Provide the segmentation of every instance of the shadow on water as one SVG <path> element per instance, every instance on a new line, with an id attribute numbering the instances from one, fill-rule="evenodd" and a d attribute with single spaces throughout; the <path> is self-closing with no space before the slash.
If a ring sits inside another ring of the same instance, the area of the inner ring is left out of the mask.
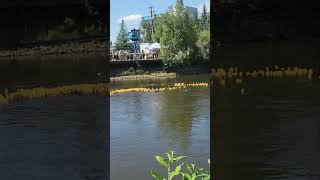
<path id="1" fill-rule="evenodd" d="M 67 179 L 71 179 L 78 180 L 87 177 L 101 177 L 97 179 L 105 179 L 106 173 L 107 153 L 106 155 L 107 144 L 101 142 L 105 142 L 106 132 L 107 106 L 107 98 L 103 98 L 94 96 L 87 96 L 83 97 L 77 96 L 67 96 L 63 97 L 53 97 L 12 103 L 0 109 L 0 137 L 1 141 L 0 170 L 1 177 L 5 179 Z"/>
<path id="2" fill-rule="evenodd" d="M 0 107 L 0 149 L 1 153 L 0 158 L 0 173 L 2 179 L 10 179 L 14 180 L 27 179 L 38 180 L 46 179 L 50 180 L 63 179 L 77 180 L 82 179 L 105 179 L 109 173 L 108 168 L 108 144 L 106 139 L 108 130 L 107 123 L 109 111 L 109 98 L 104 96 L 86 95 L 68 95 L 64 96 L 60 96 L 41 98 L 37 98 L 29 100 L 14 101 Z M 0 90 L 7 88 L 13 91 L 18 88 L 30 88 L 42 86 L 58 86 L 68 84 L 90 83 L 103 82 L 105 81 L 102 77 L 106 71 L 106 64 L 103 57 L 97 56 L 84 56 L 80 57 L 47 57 L 40 59 L 22 59 L 0 60 Z"/>
<path id="3" fill-rule="evenodd" d="M 271 83 L 265 82 L 264 86 L 249 87 L 250 93 L 243 97 L 238 90 L 215 90 L 213 109 L 214 109 L 213 117 L 215 121 L 216 132 L 220 137 L 215 139 L 216 143 L 216 147 L 214 148 L 216 163 L 215 169 L 217 176 L 219 175 L 225 179 L 247 179 L 248 176 L 254 179 L 270 179 L 274 178 L 291 179 L 316 179 L 320 177 L 319 170 L 316 165 L 320 159 L 318 154 L 320 146 L 319 141 L 320 125 L 319 118 L 320 106 L 317 94 L 320 88 L 320 84 L 308 85 L 300 84 L 296 82 L 286 83 Z M 288 87 L 290 91 L 288 94 Z"/>
<path id="4" fill-rule="evenodd" d="M 277 80 L 253 80 L 237 87 L 217 88 L 211 88 L 212 117 L 214 129 L 212 130 L 214 135 L 213 143 L 214 169 L 215 178 L 227 180 L 266 179 L 320 179 L 318 162 L 320 161 L 319 151 L 320 147 L 319 139 L 320 135 L 320 99 L 318 93 L 320 89 L 320 82 L 316 79 L 309 81 L 296 79 L 279 79 Z M 228 66 L 230 62 L 236 65 L 254 68 L 263 64 L 258 64 L 257 54 L 265 51 L 256 45 L 255 54 L 252 49 L 241 53 L 243 54 L 238 62 L 240 62 L 245 56 L 244 63 L 237 63 L 236 60 L 237 54 L 223 56 Z M 309 52 L 315 50 L 312 45 L 313 49 L 303 49 L 299 52 L 293 52 L 293 54 L 301 54 L 290 63 L 290 59 L 285 59 L 276 63 L 276 65 L 286 64 L 293 65 L 304 65 L 299 63 L 304 59 L 303 52 Z M 275 65 L 274 59 L 280 59 L 276 53 L 265 53 L 264 60 L 260 61 L 265 63 L 270 59 L 269 65 Z M 317 53 L 306 54 L 307 61 L 305 65 L 313 67 L 314 60 L 319 57 Z M 288 49 L 284 51 L 282 56 L 292 57 L 288 54 L 291 48 L 286 45 L 282 49 Z M 246 94 L 242 95 L 239 90 L 244 87 Z M 281 45 L 277 44 L 278 48 L 274 48 L 281 54 L 280 50 Z"/>
<path id="5" fill-rule="evenodd" d="M 100 55 L 66 56 L 54 56 L 34 57 L 15 59 L 0 59 L 0 89 L 9 88 L 7 89 L 23 88 L 43 86 L 55 86 L 63 84 L 68 84 L 94 82 L 103 82 L 107 81 L 107 66 L 105 62 L 105 58 Z"/>

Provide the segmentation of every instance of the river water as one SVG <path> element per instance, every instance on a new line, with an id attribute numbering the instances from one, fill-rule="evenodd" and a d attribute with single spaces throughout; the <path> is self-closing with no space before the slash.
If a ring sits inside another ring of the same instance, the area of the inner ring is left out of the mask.
<path id="1" fill-rule="evenodd" d="M 320 81 L 317 74 L 313 80 L 293 79 L 268 79 L 250 80 L 240 85 L 223 88 L 213 88 L 211 96 L 213 131 L 213 149 L 215 178 L 226 180 L 270 179 L 305 180 L 315 180 L 320 179 L 320 98 L 319 94 L 320 86 Z M 237 66 L 241 69 L 254 69 L 272 65 L 289 66 L 296 66 L 314 68 L 314 72 L 318 73 L 317 59 L 319 59 L 319 52 L 316 48 L 320 41 L 265 43 L 256 43 L 235 45 L 231 48 L 224 48 L 219 56 L 221 65 L 231 66 Z M 244 96 L 241 92 L 240 88 L 244 88 Z"/>
<path id="2" fill-rule="evenodd" d="M 106 143 L 109 108 L 109 97 L 70 95 L 68 96 L 60 96 L 17 101 L 4 105 L 0 105 L 0 173 L 1 179 L 19 180 L 23 179 L 28 180 L 41 180 L 45 179 L 49 180 L 66 179 L 71 180 L 102 179 L 106 179 L 108 167 L 108 144 Z M 101 77 L 106 71 L 104 59 L 100 57 L 76 57 L 33 59 L 22 59 L 0 60 L 0 91 L 6 88 L 11 91 L 17 88 L 28 88 L 42 86 L 57 86 L 67 84 L 92 83 L 104 81 Z"/>
<path id="3" fill-rule="evenodd" d="M 297 179 L 301 180 L 306 179 L 320 179 L 320 169 L 318 165 L 320 160 L 319 152 L 320 148 L 320 98 L 318 94 L 320 89 L 320 82 L 267 82 L 262 83 L 253 83 L 247 86 L 246 90 L 247 95 L 241 95 L 240 89 L 226 90 L 216 89 L 213 98 L 214 118 L 216 130 L 214 139 L 216 145 L 213 152 L 216 160 L 215 169 L 217 177 L 222 177 L 226 180 L 241 179 L 286 179 L 290 180 Z"/>
<path id="4" fill-rule="evenodd" d="M 70 55 L 60 56 L 47 56 L 36 58 L 29 58 L 7 59 L 0 59 L 0 90 L 3 90 L 5 88 L 11 89 L 24 88 L 28 88 L 42 86 L 55 86 L 67 84 L 92 83 L 99 81 L 99 82 L 103 82 L 108 81 L 106 75 L 108 70 L 107 65 L 103 56 L 94 54 L 87 54 L 89 55 L 75 56 Z"/>
<path id="5" fill-rule="evenodd" d="M 199 166 L 208 170 L 208 160 L 210 152 L 210 119 L 209 115 L 210 97 L 209 88 L 199 87 L 194 87 L 190 88 L 170 91 L 155 92 L 153 93 L 147 92 L 135 92 L 123 94 L 115 94 L 110 97 L 111 131 L 111 140 L 110 144 L 111 148 L 111 179 L 123 180 L 130 179 L 153 179 L 150 173 L 151 169 L 158 171 L 162 174 L 165 174 L 162 166 L 156 163 L 154 156 L 161 155 L 170 150 L 174 150 L 179 154 L 188 156 L 187 161 L 193 161 Z M 157 86 L 164 83 L 168 85 L 174 82 L 208 82 L 208 75 L 202 76 L 189 76 L 178 78 L 173 80 L 153 82 L 139 81 L 112 84 L 112 88 L 119 89 L 119 88 Z"/>
<path id="6" fill-rule="evenodd" d="M 1 178 L 14 180 L 27 179 L 33 180 L 52 179 L 68 179 L 72 180 L 87 179 L 105 179 L 108 173 L 108 164 L 110 159 L 111 179 L 151 179 L 150 170 L 156 170 L 163 174 L 163 168 L 155 162 L 154 156 L 170 150 L 175 150 L 180 154 L 189 156 L 187 160 L 192 161 L 208 170 L 209 146 L 210 139 L 209 114 L 209 88 L 199 87 L 191 87 L 186 89 L 149 93 L 137 93 L 115 94 L 109 98 L 91 95 L 84 96 L 74 95 L 19 100 L 5 105 L 0 105 L 0 163 L 0 170 Z M 29 88 L 43 86 L 53 87 L 68 84 L 105 82 L 106 65 L 104 59 L 100 57 L 76 57 L 56 58 L 40 59 L 13 59 L 0 61 L 0 92 L 6 89 L 13 91 L 18 88 Z M 208 82 L 208 75 L 198 76 L 183 77 L 167 81 L 133 81 L 113 84 L 112 88 L 144 87 L 149 86 L 157 87 L 163 84 L 167 85 L 176 82 Z M 109 119 L 108 115 L 110 110 L 111 137 L 110 141 L 111 159 L 108 158 L 108 127 Z"/>

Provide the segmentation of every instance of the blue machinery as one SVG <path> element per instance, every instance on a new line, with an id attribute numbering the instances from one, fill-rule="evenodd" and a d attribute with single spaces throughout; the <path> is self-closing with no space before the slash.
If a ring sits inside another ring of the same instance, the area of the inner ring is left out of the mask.
<path id="1" fill-rule="evenodd" d="M 128 39 L 130 39 L 133 43 L 133 48 L 132 46 L 133 52 L 134 53 L 139 53 L 140 51 L 139 41 L 140 39 L 140 34 L 139 30 L 135 29 L 132 29 L 134 30 L 130 30 L 132 31 L 128 33 Z"/>

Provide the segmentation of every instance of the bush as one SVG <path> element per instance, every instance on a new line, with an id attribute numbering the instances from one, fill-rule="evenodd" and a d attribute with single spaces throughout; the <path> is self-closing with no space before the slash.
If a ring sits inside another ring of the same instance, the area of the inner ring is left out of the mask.
<path id="1" fill-rule="evenodd" d="M 134 67 L 130 67 L 130 68 L 122 72 L 122 75 L 131 75 L 144 74 L 145 73 L 143 69 L 140 68 L 136 69 L 132 68 Z"/>
<path id="2" fill-rule="evenodd" d="M 170 7 L 166 13 L 162 14 L 155 19 L 154 24 L 155 31 L 154 35 L 154 39 L 160 42 L 161 46 L 160 54 L 162 59 L 163 59 L 165 68 L 177 68 L 185 66 L 190 65 L 194 59 L 195 54 L 196 50 L 196 41 L 197 41 L 195 21 L 188 13 L 183 4 L 183 0 L 177 1 L 175 8 Z"/>
<path id="3" fill-rule="evenodd" d="M 199 53 L 202 59 L 202 60 L 209 61 L 210 45 L 210 31 L 206 30 L 204 30 L 200 32 L 199 35 L 198 39 L 196 44 L 199 50 Z"/>
<path id="4" fill-rule="evenodd" d="M 94 36 L 100 34 L 101 31 L 102 33 L 102 27 L 97 25 L 98 26 L 91 24 L 92 25 L 87 25 L 85 26 L 81 29 L 79 25 L 73 20 L 75 19 L 70 18 L 66 17 L 68 18 L 65 18 L 64 22 L 58 25 L 52 29 L 48 30 L 48 34 L 45 40 L 52 40 L 71 39 L 76 39 L 81 37 L 82 36 Z M 41 36 L 37 39 L 41 39 L 42 38 Z"/>
<path id="5" fill-rule="evenodd" d="M 172 53 L 164 54 L 162 55 L 163 59 L 164 66 L 169 69 L 172 68 L 177 68 L 192 64 L 191 63 L 191 59 L 189 53 L 189 51 L 179 51 L 176 53 Z"/>
<path id="6" fill-rule="evenodd" d="M 202 180 L 210 180 L 210 173 L 205 172 L 202 168 L 196 168 L 195 164 L 191 163 L 181 162 L 182 159 L 186 158 L 186 156 L 181 156 L 175 157 L 176 153 L 174 151 L 170 151 L 166 153 L 167 158 L 164 158 L 160 156 L 155 156 L 156 161 L 167 169 L 167 173 L 166 178 L 155 171 L 151 171 L 151 175 L 158 180 L 171 180 L 176 176 L 182 176 L 182 180 L 197 180 L 195 179 L 199 178 Z M 173 163 L 178 163 L 179 165 L 172 167 Z M 208 161 L 208 162 L 210 166 L 210 161 Z"/>

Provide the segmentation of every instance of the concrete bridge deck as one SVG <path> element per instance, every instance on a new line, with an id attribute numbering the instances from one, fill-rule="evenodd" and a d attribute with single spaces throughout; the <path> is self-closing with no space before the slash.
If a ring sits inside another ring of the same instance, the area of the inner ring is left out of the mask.
<path id="1" fill-rule="evenodd" d="M 137 59 L 133 60 L 131 59 L 129 60 L 112 60 L 111 59 L 110 64 L 126 64 L 141 63 L 160 63 L 163 61 L 160 59 Z"/>
<path id="2" fill-rule="evenodd" d="M 124 53 L 122 54 L 110 54 L 110 64 L 131 64 L 136 63 L 134 64 L 141 63 L 162 63 L 162 61 L 159 57 L 159 53 Z"/>

